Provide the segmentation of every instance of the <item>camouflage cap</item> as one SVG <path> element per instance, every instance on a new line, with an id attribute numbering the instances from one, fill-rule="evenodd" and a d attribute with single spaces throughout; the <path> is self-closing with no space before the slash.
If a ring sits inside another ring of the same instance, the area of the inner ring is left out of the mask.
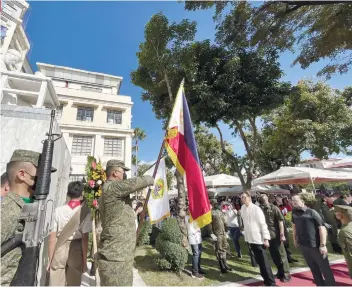
<path id="1" fill-rule="evenodd" d="M 352 208 L 351 206 L 341 205 L 337 205 L 335 207 L 334 206 L 335 212 L 339 212 L 347 216 L 352 220 Z"/>
<path id="2" fill-rule="evenodd" d="M 17 162 L 15 161 L 24 162 L 29 162 L 33 164 L 34 166 L 38 167 L 39 165 L 41 155 L 42 154 L 37 152 L 29 150 L 18 149 L 14 151 L 9 162 Z M 52 167 L 51 170 L 51 172 L 55 172 L 56 170 L 56 168 Z"/>
<path id="3" fill-rule="evenodd" d="M 120 167 L 124 169 L 125 171 L 129 171 L 130 169 L 126 167 L 123 161 L 119 160 L 109 160 L 106 165 L 106 169 L 113 167 Z"/>

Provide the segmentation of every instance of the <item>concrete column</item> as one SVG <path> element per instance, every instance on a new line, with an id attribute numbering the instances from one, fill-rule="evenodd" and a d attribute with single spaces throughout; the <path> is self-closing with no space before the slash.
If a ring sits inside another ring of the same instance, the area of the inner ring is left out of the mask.
<path id="1" fill-rule="evenodd" d="M 2 102 L 3 96 L 3 90 L 6 86 L 8 82 L 8 75 L 2 75 L 1 78 L 0 89 L 1 93 L 1 97 L 0 102 Z"/>
<path id="2" fill-rule="evenodd" d="M 103 157 L 104 149 L 104 139 L 101 135 L 97 134 L 96 136 L 95 134 L 94 151 L 94 157 L 98 160 Z"/>
<path id="3" fill-rule="evenodd" d="M 5 55 L 9 48 L 9 46 L 13 38 L 17 24 L 13 22 L 11 24 L 11 27 L 7 30 L 5 39 L 4 40 L 3 44 L 1 48 L 1 50 Z"/>
<path id="4" fill-rule="evenodd" d="M 35 107 L 40 108 L 42 108 L 44 103 L 46 93 L 47 89 L 47 83 L 46 81 L 42 81 L 41 87 L 39 92 L 39 96 Z"/>

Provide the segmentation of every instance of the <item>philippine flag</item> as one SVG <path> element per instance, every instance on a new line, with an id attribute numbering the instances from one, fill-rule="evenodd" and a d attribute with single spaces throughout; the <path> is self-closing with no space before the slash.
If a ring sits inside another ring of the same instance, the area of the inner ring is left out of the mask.
<path id="1" fill-rule="evenodd" d="M 165 141 L 165 146 L 169 155 L 177 169 L 182 175 L 186 175 L 186 180 L 188 193 L 189 209 L 192 219 L 197 222 L 200 229 L 211 222 L 211 210 L 207 192 L 202 171 L 200 167 L 200 163 L 195 140 L 192 124 L 184 90 L 183 82 L 182 82 L 176 97 L 175 103 L 169 123 L 167 135 Z"/>

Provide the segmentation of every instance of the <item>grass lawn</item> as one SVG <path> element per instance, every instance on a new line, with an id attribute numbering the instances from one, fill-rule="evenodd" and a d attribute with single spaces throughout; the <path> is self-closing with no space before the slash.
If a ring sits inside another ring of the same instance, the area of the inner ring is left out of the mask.
<path id="1" fill-rule="evenodd" d="M 185 272 L 178 274 L 174 272 L 160 271 L 154 262 L 154 258 L 158 253 L 155 249 L 150 246 L 137 247 L 134 266 L 138 269 L 141 277 L 148 286 L 173 286 L 184 285 L 189 286 L 193 285 L 195 286 L 218 285 L 224 282 L 236 282 L 255 277 L 259 275 L 259 267 L 255 268 L 251 266 L 247 245 L 241 236 L 240 244 L 242 248 L 243 258 L 240 259 L 235 256 L 231 257 L 227 256 L 227 260 L 229 264 L 234 270 L 226 274 L 221 274 L 219 270 L 219 266 L 215 256 L 215 252 L 212 243 L 207 240 L 203 240 L 203 250 L 201 263 L 202 267 L 206 273 L 204 280 L 193 279 L 190 275 Z M 290 236 L 290 249 L 293 254 L 292 257 L 300 261 L 298 263 L 290 264 L 290 267 L 307 267 L 307 266 L 299 250 L 295 249 L 292 242 L 292 236 Z M 331 247 L 329 244 L 329 259 L 330 261 L 343 258 L 343 256 L 331 253 Z M 230 248 L 232 255 L 235 251 L 233 243 L 229 239 Z M 191 270 L 191 256 L 190 254 L 187 266 L 186 264 L 186 269 Z M 276 268 L 272 262 L 273 270 L 276 274 Z M 271 261 L 271 259 L 269 252 L 268 256 Z"/>

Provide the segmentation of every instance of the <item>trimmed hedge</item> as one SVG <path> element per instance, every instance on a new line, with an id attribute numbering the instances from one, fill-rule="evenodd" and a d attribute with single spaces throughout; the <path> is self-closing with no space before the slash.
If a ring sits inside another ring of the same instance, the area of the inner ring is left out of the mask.
<path id="1" fill-rule="evenodd" d="M 150 235 L 152 232 L 152 226 L 148 219 L 143 222 L 143 223 L 139 236 L 137 240 L 137 246 L 148 245 L 150 244 Z"/>
<path id="2" fill-rule="evenodd" d="M 186 249 L 182 245 L 182 234 L 177 221 L 175 218 L 169 218 L 163 222 L 163 225 L 159 234 L 156 240 L 155 248 L 159 252 L 160 256 L 155 259 L 155 262 L 161 270 L 172 270 L 179 271 L 183 270 L 186 263 L 188 259 L 188 253 Z"/>

